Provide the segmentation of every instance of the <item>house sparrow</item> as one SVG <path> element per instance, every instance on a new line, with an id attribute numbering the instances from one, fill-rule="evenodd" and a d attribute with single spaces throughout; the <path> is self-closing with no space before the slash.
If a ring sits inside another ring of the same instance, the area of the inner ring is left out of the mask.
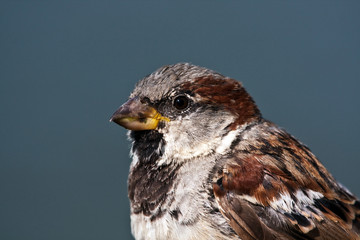
<path id="1" fill-rule="evenodd" d="M 329 239 L 360 239 L 360 203 L 354 195 L 336 181 L 308 148 L 275 124 L 264 119 L 254 102 L 241 83 L 208 69 L 184 63 L 163 67 L 138 82 L 128 101 L 113 114 L 112 121 L 130 130 L 128 135 L 132 143 L 131 153 L 132 159 L 128 181 L 128 194 L 131 205 L 131 223 L 132 233 L 136 239 Z"/>

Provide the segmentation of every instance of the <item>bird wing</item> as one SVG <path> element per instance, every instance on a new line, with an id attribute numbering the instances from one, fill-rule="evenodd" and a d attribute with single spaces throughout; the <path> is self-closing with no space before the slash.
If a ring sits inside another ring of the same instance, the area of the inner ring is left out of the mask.
<path id="1" fill-rule="evenodd" d="M 279 136 L 274 140 L 270 139 L 258 142 L 256 148 L 239 150 L 227 158 L 221 160 L 215 172 L 213 180 L 213 189 L 215 198 L 221 212 L 235 232 L 243 239 L 360 239 L 360 202 L 347 190 L 338 184 L 311 152 L 289 135 L 283 134 L 282 137 L 286 137 L 287 146 L 284 147 Z"/>

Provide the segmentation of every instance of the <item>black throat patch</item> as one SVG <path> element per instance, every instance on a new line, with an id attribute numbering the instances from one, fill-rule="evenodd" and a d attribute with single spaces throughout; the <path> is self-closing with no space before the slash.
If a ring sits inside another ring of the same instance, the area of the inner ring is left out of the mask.
<path id="1" fill-rule="evenodd" d="M 162 134 L 155 131 L 132 131 L 130 136 L 134 141 L 132 151 L 138 157 L 138 161 L 130 170 L 128 182 L 128 195 L 133 209 L 133 213 L 137 214 L 142 213 L 147 216 L 152 216 L 151 219 L 156 219 L 156 217 L 161 216 L 162 212 L 160 209 L 156 210 L 158 206 L 162 204 L 166 199 L 171 188 L 172 188 L 177 171 L 180 166 L 179 164 L 166 164 L 159 166 L 156 164 L 163 153 L 162 150 L 165 144 Z"/>

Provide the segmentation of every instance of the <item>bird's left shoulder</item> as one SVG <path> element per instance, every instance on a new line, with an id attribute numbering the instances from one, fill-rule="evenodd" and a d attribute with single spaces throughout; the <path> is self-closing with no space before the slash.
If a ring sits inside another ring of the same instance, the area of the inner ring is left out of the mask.
<path id="1" fill-rule="evenodd" d="M 234 230 L 245 239 L 319 239 L 342 239 L 359 239 L 360 221 L 360 205 L 358 200 L 347 190 L 337 183 L 331 175 L 306 146 L 302 144 L 289 134 L 269 122 L 265 122 L 240 134 L 238 140 L 229 154 L 221 160 L 214 170 L 213 185 L 214 196 L 222 213 Z"/>

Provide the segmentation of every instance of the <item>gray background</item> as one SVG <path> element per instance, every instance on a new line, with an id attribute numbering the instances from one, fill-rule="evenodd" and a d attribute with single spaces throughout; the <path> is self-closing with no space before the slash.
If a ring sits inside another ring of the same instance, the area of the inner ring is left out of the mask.
<path id="1" fill-rule="evenodd" d="M 336 178 L 359 196 L 359 167 L 360 103 L 358 94 L 360 75 L 360 1 L 252 1 L 243 1 L 131 1 L 0 1 L 0 158 L 0 239 L 131 239 L 126 183 L 130 160 L 128 156 L 129 144 L 126 140 L 125 130 L 108 122 L 111 115 L 127 98 L 136 81 L 163 65 L 186 61 L 213 69 L 243 82 L 256 101 L 266 118 L 276 122 L 309 146 Z"/>

